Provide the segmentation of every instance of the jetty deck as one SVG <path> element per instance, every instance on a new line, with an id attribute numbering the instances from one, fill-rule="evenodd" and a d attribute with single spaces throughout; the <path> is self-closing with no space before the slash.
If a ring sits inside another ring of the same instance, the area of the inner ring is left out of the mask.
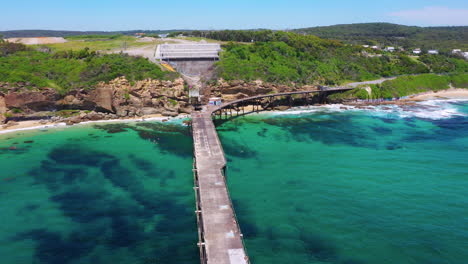
<path id="1" fill-rule="evenodd" d="M 223 149 L 211 117 L 212 111 L 204 111 L 192 113 L 192 125 L 194 145 L 194 167 L 195 189 L 197 204 L 197 215 L 199 234 L 199 243 L 201 262 L 209 264 L 245 264 L 250 263 L 247 256 L 243 243 L 242 235 L 238 224 L 226 184 L 225 175 L 226 161 Z"/>

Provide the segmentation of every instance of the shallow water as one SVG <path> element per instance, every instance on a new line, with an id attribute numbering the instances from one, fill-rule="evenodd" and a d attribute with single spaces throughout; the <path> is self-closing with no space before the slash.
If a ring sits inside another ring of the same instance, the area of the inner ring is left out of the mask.
<path id="1" fill-rule="evenodd" d="M 46 131 L 30 131 L 1 135 L 0 142 L 0 214 L 2 218 L 0 229 L 0 246 L 1 263 L 46 263 L 51 264 L 84 263 L 198 263 L 196 220 L 193 212 L 195 207 L 191 169 L 192 155 L 192 143 L 188 128 L 178 124 L 154 123 L 89 125 L 69 128 L 59 128 Z"/>
<path id="2" fill-rule="evenodd" d="M 463 264 L 468 258 L 468 154 L 468 103 L 464 101 L 430 101 L 405 109 L 395 106 L 374 107 L 364 110 L 337 105 L 324 107 L 300 108 L 289 111 L 245 116 L 219 126 L 220 137 L 228 157 L 228 179 L 230 191 L 246 241 L 248 253 L 254 264 L 285 263 L 335 263 L 339 264 L 432 263 Z M 1 263 L 199 263 L 191 170 L 192 158 L 192 142 L 188 129 L 179 123 L 150 122 L 91 125 L 0 135 L 0 213 L 2 220 L 0 227 Z"/>
<path id="3" fill-rule="evenodd" d="M 228 157 L 228 176 L 229 186 L 252 263 L 259 264 L 282 263 L 371 263 L 375 264 L 396 263 L 441 263 L 462 264 L 468 261 L 468 144 L 468 103 L 464 101 L 430 101 L 405 109 L 395 106 L 375 107 L 365 110 L 342 110 L 343 106 L 303 108 L 279 113 L 269 113 L 238 118 L 219 126 L 220 137 Z"/>

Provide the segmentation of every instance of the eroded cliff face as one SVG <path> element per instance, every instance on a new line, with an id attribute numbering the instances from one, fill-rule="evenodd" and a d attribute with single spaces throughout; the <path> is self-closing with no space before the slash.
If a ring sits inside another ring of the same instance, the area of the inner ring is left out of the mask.
<path id="1" fill-rule="evenodd" d="M 315 90 L 318 88 L 316 86 L 302 85 L 298 85 L 294 84 L 288 85 L 265 83 L 259 80 L 250 82 L 247 82 L 238 80 L 230 81 L 226 81 L 220 78 L 216 83 L 208 85 L 206 89 L 204 94 L 206 99 L 213 96 L 222 98 L 226 101 L 230 101 L 247 97 L 259 95 L 263 95 L 273 93 L 289 92 L 296 91 Z"/>
<path id="2" fill-rule="evenodd" d="M 62 95 L 53 89 L 47 88 L 36 89 L 26 88 L 27 84 L 16 84 L 0 83 L 0 122 L 11 120 L 46 119 L 50 117 L 54 121 L 64 121 L 71 124 L 91 120 L 111 119 L 159 114 L 165 116 L 176 116 L 184 113 L 191 114 L 192 108 L 189 103 L 188 92 L 185 87 L 182 77 L 173 81 L 164 81 L 148 79 L 131 83 L 123 76 L 107 83 L 100 83 L 93 89 L 74 90 Z M 213 96 L 222 97 L 225 101 L 229 101 L 257 95 L 304 90 L 317 90 L 316 86 L 285 85 L 266 83 L 259 81 L 248 82 L 242 81 L 227 81 L 220 79 L 213 83 L 206 85 L 203 91 L 203 103 L 207 103 L 208 99 Z M 67 112 L 63 110 L 77 110 L 72 112 Z"/>
<path id="3" fill-rule="evenodd" d="M 188 94 L 185 90 L 183 78 L 172 81 L 163 81 L 150 79 L 130 83 L 123 76 L 108 83 L 99 83 L 95 89 L 90 90 L 84 89 L 71 91 L 64 95 L 59 94 L 56 90 L 47 88 L 39 89 L 29 89 L 21 84 L 0 83 L 0 121 L 3 122 L 7 119 L 39 119 L 44 116 L 52 116 L 60 110 L 75 110 L 92 111 L 93 119 L 107 119 L 123 117 L 130 117 L 157 114 L 168 116 L 176 116 L 181 113 L 191 113 L 191 108 L 188 102 Z M 74 117 L 75 119 L 81 116 L 86 119 L 86 115 L 81 114 Z"/>

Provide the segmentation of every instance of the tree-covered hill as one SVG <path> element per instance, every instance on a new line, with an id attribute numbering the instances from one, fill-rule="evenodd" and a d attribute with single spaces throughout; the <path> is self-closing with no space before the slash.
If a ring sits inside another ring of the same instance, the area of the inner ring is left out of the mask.
<path id="1" fill-rule="evenodd" d="M 244 80 L 249 81 L 258 79 L 273 83 L 326 84 L 330 85 L 341 84 L 347 81 L 361 81 L 391 76 L 409 74 L 457 72 L 468 72 L 468 64 L 465 60 L 441 55 L 424 55 L 417 59 L 408 56 L 403 53 L 393 53 L 369 54 L 367 50 L 359 46 L 347 45 L 335 40 L 327 40 L 310 35 L 306 35 L 277 31 L 263 34 L 255 33 L 265 37 L 266 41 L 259 41 L 249 45 L 238 43 L 231 43 L 225 46 L 220 60 L 217 65 L 220 77 L 229 80 Z M 242 36 L 243 32 L 238 33 L 232 32 L 231 36 Z"/>
<path id="2" fill-rule="evenodd" d="M 357 44 L 370 44 L 381 45 L 402 46 L 406 48 L 441 49 L 441 50 L 462 49 L 468 49 L 468 26 L 448 27 L 424 27 L 408 26 L 386 23 L 364 23 L 362 24 L 349 24 L 319 27 L 315 27 L 299 29 L 294 30 L 294 32 L 314 35 L 323 38 L 340 40 L 348 43 Z"/>

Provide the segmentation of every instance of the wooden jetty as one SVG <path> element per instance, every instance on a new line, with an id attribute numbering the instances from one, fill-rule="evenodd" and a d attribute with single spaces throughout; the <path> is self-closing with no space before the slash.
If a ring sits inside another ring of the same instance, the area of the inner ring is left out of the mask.
<path id="1" fill-rule="evenodd" d="M 232 115 L 232 109 L 249 104 L 258 104 L 260 99 L 286 96 L 301 95 L 306 96 L 316 93 L 324 96 L 331 93 L 349 90 L 353 88 L 342 87 L 332 88 L 324 87 L 319 90 L 272 94 L 250 97 L 234 101 L 218 106 L 207 106 L 203 111 L 192 113 L 192 129 L 194 145 L 194 176 L 197 220 L 198 224 L 200 258 L 202 264 L 250 264 L 241 232 L 228 190 L 226 182 L 226 158 L 212 118 L 228 112 Z"/>
<path id="2" fill-rule="evenodd" d="M 228 190 L 225 175 L 226 161 L 224 153 L 214 125 L 211 118 L 211 110 L 201 112 L 196 112 L 192 114 L 192 128 L 194 144 L 194 174 L 195 190 L 197 206 L 197 217 L 199 236 L 199 244 L 201 264 L 250 264 L 243 242 L 242 236 Z"/>

